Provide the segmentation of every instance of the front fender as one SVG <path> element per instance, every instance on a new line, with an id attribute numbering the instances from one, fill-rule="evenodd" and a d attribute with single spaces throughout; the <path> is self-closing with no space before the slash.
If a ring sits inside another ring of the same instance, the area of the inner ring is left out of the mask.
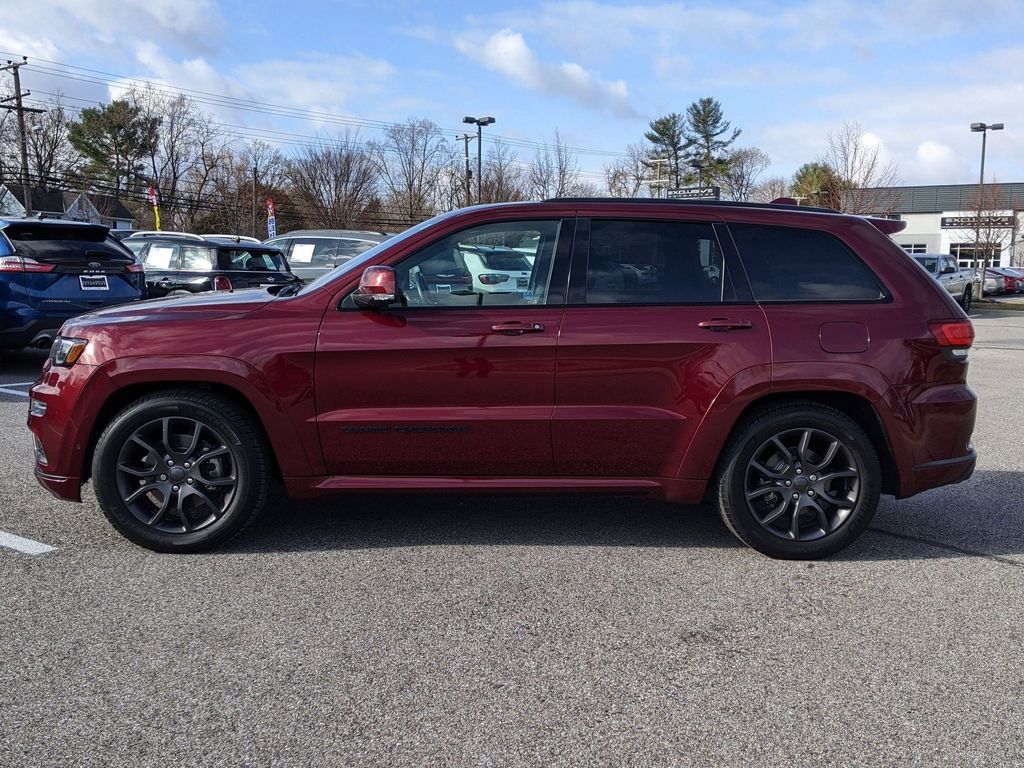
<path id="1" fill-rule="evenodd" d="M 209 384 L 229 389 L 245 399 L 255 411 L 264 428 L 282 474 L 287 477 L 323 474 L 324 469 L 315 427 L 312 387 L 296 387 L 291 391 L 277 391 L 261 372 L 243 361 L 233 358 L 204 355 L 161 355 L 114 359 L 100 366 L 89 379 L 80 398 L 81 421 L 76 431 L 81 437 L 74 446 L 68 446 L 76 460 L 74 464 L 84 470 L 86 443 L 85 437 L 93 433 L 96 417 L 105 403 L 127 388 L 141 386 L 149 388 L 158 383 L 162 386 Z"/>

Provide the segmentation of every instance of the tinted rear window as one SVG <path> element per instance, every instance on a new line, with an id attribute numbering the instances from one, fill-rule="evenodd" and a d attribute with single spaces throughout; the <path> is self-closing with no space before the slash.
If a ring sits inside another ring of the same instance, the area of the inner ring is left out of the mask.
<path id="1" fill-rule="evenodd" d="M 886 297 L 872 273 L 843 243 L 830 234 L 815 230 L 759 225 L 731 224 L 730 229 L 749 277 L 755 300 L 767 302 L 877 301 Z"/>
<path id="2" fill-rule="evenodd" d="M 483 262 L 486 268 L 501 271 L 530 271 L 532 268 L 529 262 L 523 255 L 516 253 L 501 252 L 497 253 L 484 251 L 485 252 L 476 252 Z"/>
<path id="3" fill-rule="evenodd" d="M 285 262 L 282 254 L 278 251 L 247 249 L 221 249 L 220 254 L 221 268 L 236 271 L 286 271 Z"/>
<path id="4" fill-rule="evenodd" d="M 56 226 L 34 227 L 22 225 L 9 227 L 4 230 L 5 235 L 10 239 L 17 253 L 36 260 L 48 262 L 115 259 L 120 260 L 129 260 L 133 257 L 119 242 L 109 237 L 103 229 L 88 227 L 66 227 Z"/>

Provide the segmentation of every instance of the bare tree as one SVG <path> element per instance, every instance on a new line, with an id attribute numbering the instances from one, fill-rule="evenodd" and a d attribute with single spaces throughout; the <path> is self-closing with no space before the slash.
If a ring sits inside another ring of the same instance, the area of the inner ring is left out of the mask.
<path id="1" fill-rule="evenodd" d="M 841 210 L 855 214 L 885 214 L 891 212 L 894 201 L 892 196 L 878 190 L 895 186 L 899 179 L 898 167 L 892 162 L 885 162 L 877 145 L 867 140 L 863 129 L 858 122 L 846 122 L 840 129 L 828 132 L 826 139 L 826 149 L 819 161 L 831 169 L 843 188 Z"/>
<path id="2" fill-rule="evenodd" d="M 951 239 L 955 244 L 951 250 L 959 260 L 969 260 L 969 266 L 977 268 L 980 277 L 998 258 L 1004 249 L 1011 245 L 1014 231 L 1014 213 L 999 184 L 989 183 L 974 192 L 971 210 L 958 216 L 963 226 L 951 232 Z M 983 296 L 984 280 L 978 288 L 978 297 Z"/>
<path id="3" fill-rule="evenodd" d="M 581 185 L 578 158 L 564 142 L 558 130 L 556 129 L 552 146 L 538 149 L 532 163 L 526 172 L 526 186 L 530 199 L 540 199 L 579 195 Z"/>
<path id="4" fill-rule="evenodd" d="M 344 137 L 332 141 L 321 140 L 314 144 L 305 146 L 296 157 L 286 163 L 286 172 L 290 195 L 294 202 L 302 206 L 308 226 L 322 228 L 351 228 L 375 194 L 378 176 L 376 167 L 371 157 L 347 132 Z"/>
<path id="5" fill-rule="evenodd" d="M 788 196 L 790 193 L 790 183 L 785 177 L 779 176 L 770 177 L 755 185 L 751 188 L 748 197 L 748 201 L 766 203 L 779 198 Z"/>
<path id="6" fill-rule="evenodd" d="M 386 204 L 398 223 L 411 224 L 426 219 L 435 213 L 439 205 L 437 193 L 442 175 L 453 166 L 454 151 L 450 143 L 446 141 L 439 127 L 430 120 L 409 118 L 405 123 L 388 128 L 382 141 L 370 143 L 369 148 L 376 163 L 386 195 Z"/>
<path id="7" fill-rule="evenodd" d="M 721 172 L 714 178 L 723 188 L 726 198 L 737 201 L 747 201 L 758 179 L 771 163 L 770 157 L 763 151 L 756 147 L 733 149 L 726 157 Z"/>
<path id="8" fill-rule="evenodd" d="M 60 96 L 57 96 L 49 109 L 43 114 L 35 113 L 26 116 L 26 143 L 29 162 L 29 172 L 37 184 L 48 187 L 57 187 L 81 160 L 68 139 L 70 121 L 65 110 Z"/>
<path id="9" fill-rule="evenodd" d="M 517 153 L 511 150 L 508 145 L 500 140 L 496 140 L 484 161 L 481 184 L 482 202 L 506 202 L 526 199 L 525 184 L 522 171 L 517 162 Z"/>
<path id="10" fill-rule="evenodd" d="M 647 186 L 651 179 L 651 165 L 649 161 L 649 152 L 643 145 L 631 144 L 626 147 L 626 156 L 604 167 L 605 183 L 609 195 L 616 197 L 636 198 L 646 196 Z"/>

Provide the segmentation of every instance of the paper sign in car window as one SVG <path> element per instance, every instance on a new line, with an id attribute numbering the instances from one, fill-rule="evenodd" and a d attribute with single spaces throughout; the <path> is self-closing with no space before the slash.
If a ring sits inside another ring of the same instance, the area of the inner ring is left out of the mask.
<path id="1" fill-rule="evenodd" d="M 315 247 L 315 244 L 305 244 L 297 243 L 293 245 L 289 261 L 301 263 L 311 263 Z"/>
<path id="2" fill-rule="evenodd" d="M 163 269 L 169 268 L 175 250 L 175 246 L 152 246 L 149 250 L 146 259 L 146 267 L 150 268 Z"/>

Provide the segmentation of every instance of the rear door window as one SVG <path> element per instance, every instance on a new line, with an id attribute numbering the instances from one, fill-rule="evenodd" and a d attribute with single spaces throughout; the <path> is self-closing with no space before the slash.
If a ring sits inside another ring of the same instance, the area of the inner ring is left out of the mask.
<path id="1" fill-rule="evenodd" d="M 152 243 L 142 252 L 141 257 L 145 269 L 150 272 L 154 271 L 175 270 L 179 269 L 178 258 L 178 248 L 175 244 Z"/>
<path id="2" fill-rule="evenodd" d="M 293 239 L 289 259 L 292 264 L 304 266 L 333 267 L 337 261 L 338 251 L 338 240 L 334 238 L 320 238 L 298 237 Z"/>
<path id="3" fill-rule="evenodd" d="M 677 222 L 653 220 L 595 220 L 591 221 L 587 266 L 585 303 L 590 305 L 710 304 L 736 300 L 736 294 L 726 270 L 723 252 L 712 224 L 700 222 Z"/>
<path id="4" fill-rule="evenodd" d="M 847 246 L 834 236 L 823 231 L 786 227 L 745 224 L 730 224 L 729 228 L 750 281 L 755 300 L 759 302 L 870 302 L 884 300 L 886 295 L 874 275 Z"/>

